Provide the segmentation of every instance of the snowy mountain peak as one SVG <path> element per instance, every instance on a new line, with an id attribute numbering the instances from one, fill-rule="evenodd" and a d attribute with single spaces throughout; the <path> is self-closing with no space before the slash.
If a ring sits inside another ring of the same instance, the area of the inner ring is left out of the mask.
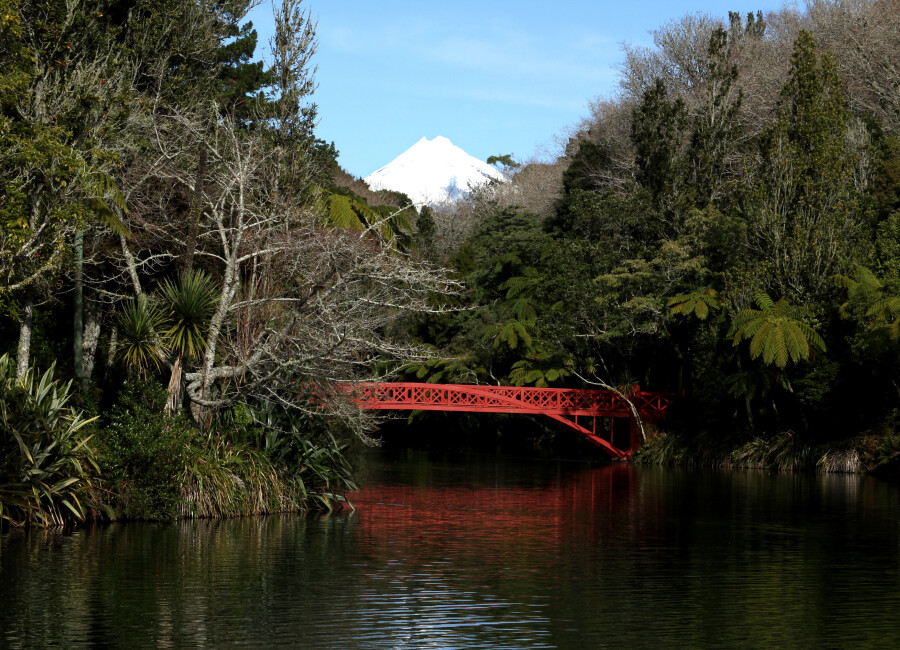
<path id="1" fill-rule="evenodd" d="M 424 137 L 388 164 L 363 179 L 374 190 L 386 189 L 405 193 L 413 200 L 417 208 L 427 204 L 434 205 L 459 199 L 477 186 L 493 180 L 503 182 L 507 180 L 500 172 L 486 163 L 468 154 L 445 137 L 437 136 L 432 141 Z"/>

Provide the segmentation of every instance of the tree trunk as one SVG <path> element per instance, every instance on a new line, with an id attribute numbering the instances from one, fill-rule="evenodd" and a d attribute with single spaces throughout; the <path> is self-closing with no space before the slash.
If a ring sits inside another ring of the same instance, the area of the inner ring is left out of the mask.
<path id="1" fill-rule="evenodd" d="M 86 313 L 84 332 L 83 359 L 81 381 L 82 379 L 82 387 L 85 391 L 90 383 L 92 376 L 101 327 L 100 322 L 98 306 L 94 303 L 88 302 Z"/>
<path id="2" fill-rule="evenodd" d="M 182 400 L 183 388 L 182 375 L 183 377 L 183 358 L 179 355 L 176 359 L 173 365 L 170 380 L 167 391 L 168 395 L 165 410 L 167 414 L 172 415 L 176 414 L 181 405 Z"/>
<path id="3" fill-rule="evenodd" d="M 227 260 L 218 307 L 210 321 L 207 331 L 206 342 L 206 349 L 201 370 L 201 384 L 199 393 L 202 400 L 208 400 L 213 379 L 212 372 L 215 362 L 218 339 L 230 307 L 238 290 L 240 282 L 237 271 L 236 255 Z M 206 413 L 198 403 L 192 403 L 191 409 L 195 419 L 201 427 L 206 425 L 211 419 L 211 413 Z M 239 238 L 234 250 L 238 248 L 240 242 Z"/>
<path id="4" fill-rule="evenodd" d="M 138 275 L 136 262 L 133 255 L 130 250 L 126 239 L 124 235 L 119 235 L 120 244 L 130 279 L 131 279 L 135 293 L 138 296 L 142 294 L 142 289 Z"/>
<path id="5" fill-rule="evenodd" d="M 632 414 L 631 419 L 631 444 L 634 446 L 635 441 L 646 442 L 647 438 L 642 419 L 635 405 L 625 394 L 615 387 L 605 382 L 595 374 L 594 377 L 596 381 L 588 380 L 576 372 L 572 373 L 588 385 L 595 385 L 612 392 L 625 402 L 627 403 Z"/>
<path id="6" fill-rule="evenodd" d="M 27 371 L 30 363 L 30 345 L 33 327 L 33 317 L 34 301 L 33 296 L 30 291 L 26 294 L 22 320 L 20 326 L 20 331 L 17 354 L 17 379 L 21 379 Z"/>
<path id="7" fill-rule="evenodd" d="M 107 370 L 113 367 L 115 361 L 115 357 L 117 349 L 117 325 L 113 324 L 109 338 L 109 344 L 107 356 Z"/>
<path id="8" fill-rule="evenodd" d="M 188 273 L 192 270 L 193 260 L 199 228 L 199 223 L 203 210 L 203 187 L 207 163 L 208 152 L 204 146 L 200 152 L 194 191 L 188 215 L 189 230 L 182 257 L 179 264 L 179 271 L 184 274 Z"/>
<path id="9" fill-rule="evenodd" d="M 75 234 L 74 242 L 75 254 L 74 281 L 73 346 L 73 355 L 74 375 L 77 386 L 83 378 L 84 365 L 83 352 L 84 324 L 83 293 L 83 264 L 84 232 L 79 230 Z"/>

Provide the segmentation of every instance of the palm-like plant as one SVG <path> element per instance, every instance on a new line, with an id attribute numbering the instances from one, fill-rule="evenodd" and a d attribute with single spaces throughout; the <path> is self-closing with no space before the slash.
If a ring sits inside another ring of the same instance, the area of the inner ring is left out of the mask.
<path id="1" fill-rule="evenodd" d="M 759 309 L 744 309 L 735 316 L 729 335 L 733 336 L 733 345 L 737 346 L 744 340 L 750 340 L 749 350 L 752 359 L 761 358 L 766 365 L 772 365 L 779 369 L 785 368 L 790 360 L 796 363 L 802 360 L 808 360 L 816 350 L 825 351 L 825 342 L 814 328 L 802 320 L 811 318 L 811 314 L 807 308 L 800 306 L 792 306 L 782 297 L 776 304 L 764 291 L 756 291 L 755 301 Z"/>
<path id="2" fill-rule="evenodd" d="M 146 294 L 142 294 L 136 298 L 128 300 L 119 315 L 118 322 L 121 342 L 115 354 L 129 367 L 137 370 L 139 374 L 145 374 L 151 367 L 158 370 L 162 359 L 167 355 L 167 349 L 162 336 L 162 331 L 166 321 L 166 315 L 159 307 L 150 301 Z"/>
<path id="3" fill-rule="evenodd" d="M 216 299 L 213 282 L 205 272 L 196 270 L 182 275 L 175 281 L 167 279 L 162 282 L 159 289 L 161 300 L 159 305 L 144 295 L 128 301 L 119 316 L 122 344 L 116 354 L 128 366 L 143 374 L 152 368 L 158 370 L 162 360 L 170 356 L 174 357 L 168 391 L 167 411 L 172 412 L 177 409 L 181 394 L 183 365 L 186 358 L 198 358 L 206 350 L 205 327 L 216 307 Z"/>
<path id="4" fill-rule="evenodd" d="M 180 276 L 176 282 L 168 279 L 164 280 L 160 287 L 160 292 L 163 298 L 167 315 L 167 328 L 165 335 L 168 346 L 177 357 L 197 357 L 205 351 L 206 344 L 203 328 L 215 310 L 216 300 L 213 282 L 205 272 L 196 270 Z"/>
<path id="5" fill-rule="evenodd" d="M 175 356 L 168 389 L 167 411 L 174 412 L 177 408 L 181 397 L 182 375 L 184 358 L 198 358 L 206 349 L 204 330 L 216 307 L 216 301 L 213 282 L 205 272 L 196 270 L 181 275 L 175 283 L 168 279 L 163 282 L 160 289 L 165 305 L 167 320 L 167 328 L 164 334 L 167 346 Z"/>

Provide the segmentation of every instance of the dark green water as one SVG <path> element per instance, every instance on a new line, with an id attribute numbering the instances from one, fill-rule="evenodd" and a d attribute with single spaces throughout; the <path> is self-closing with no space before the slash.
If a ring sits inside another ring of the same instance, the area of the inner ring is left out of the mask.
<path id="1" fill-rule="evenodd" d="M 900 488 L 864 477 L 771 475 L 763 473 L 662 470 L 618 465 L 597 467 L 479 457 L 437 461 L 418 455 L 376 459 L 367 471 L 355 513 L 171 524 L 117 524 L 62 534 L 40 532 L 7 534 L 0 538 L 0 647 L 101 645 L 123 647 L 285 646 L 334 648 L 751 647 L 900 647 Z"/>

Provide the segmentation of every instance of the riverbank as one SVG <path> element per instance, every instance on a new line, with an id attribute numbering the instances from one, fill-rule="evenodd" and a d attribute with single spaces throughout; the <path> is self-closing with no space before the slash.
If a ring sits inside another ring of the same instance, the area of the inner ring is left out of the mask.
<path id="1" fill-rule="evenodd" d="M 820 473 L 871 474 L 884 478 L 900 478 L 900 436 L 892 433 L 868 433 L 844 439 L 813 443 L 791 430 L 768 436 L 740 437 L 734 434 L 724 436 L 707 433 L 682 434 L 651 429 L 645 442 L 631 457 L 632 462 L 640 464 L 682 466 L 698 466 L 731 469 L 765 469 L 781 471 L 811 471 Z"/>
<path id="2" fill-rule="evenodd" d="M 237 409 L 227 420 L 201 430 L 185 416 L 165 413 L 166 389 L 154 381 L 133 379 L 125 382 L 113 407 L 99 416 L 97 406 L 83 402 L 75 409 L 71 384 L 54 380 L 54 367 L 39 375 L 30 369 L 21 379 L 16 379 L 8 355 L 0 359 L 0 528 L 62 527 L 102 520 L 165 520 L 228 517 L 330 509 L 347 501 L 342 493 L 356 489 L 350 464 L 344 456 L 345 447 L 325 425 L 307 427 L 303 432 L 273 418 L 264 423 Z"/>

